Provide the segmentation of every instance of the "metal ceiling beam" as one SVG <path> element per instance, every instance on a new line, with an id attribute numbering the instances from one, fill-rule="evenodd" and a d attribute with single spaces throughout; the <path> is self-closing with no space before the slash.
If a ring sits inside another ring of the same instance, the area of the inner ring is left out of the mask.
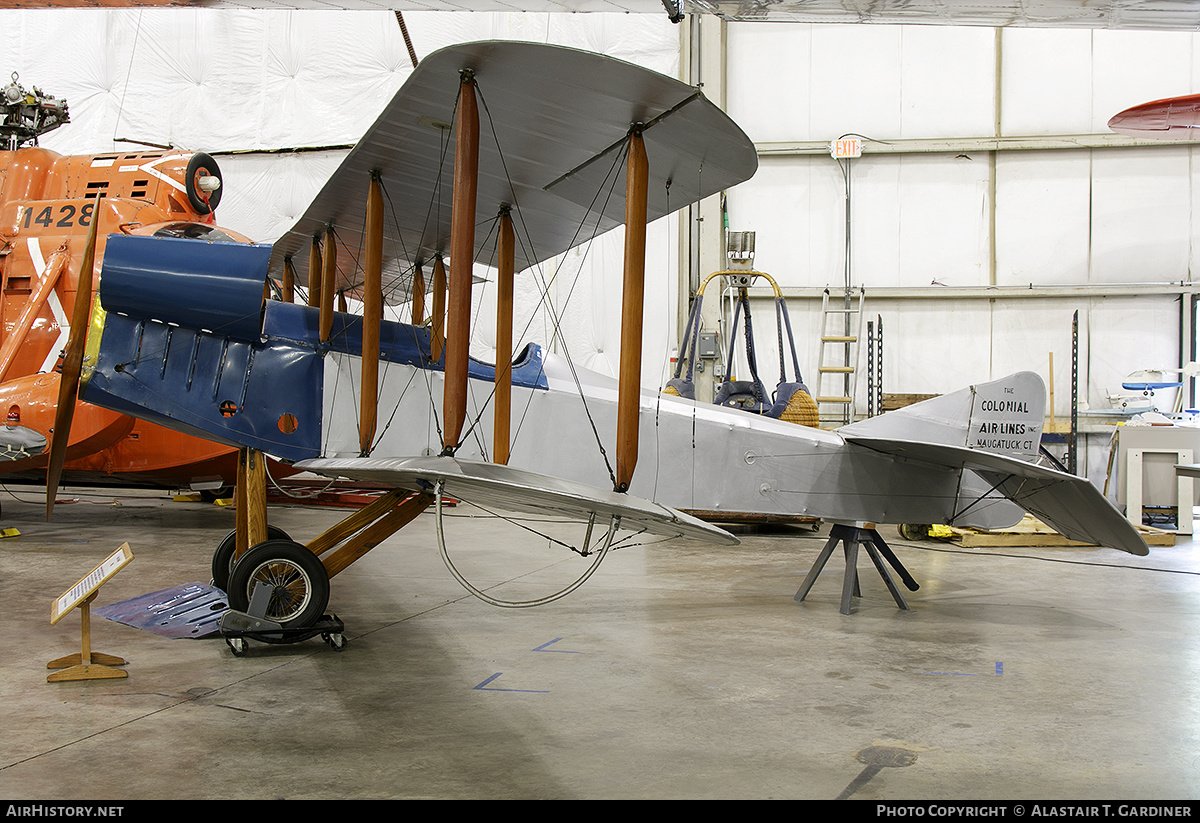
<path id="1" fill-rule="evenodd" d="M 1200 284 L 1176 283 L 1051 285 L 954 287 L 926 286 L 866 288 L 866 294 L 871 300 L 890 299 L 910 299 L 933 300 L 956 299 L 994 299 L 1108 297 L 1136 297 L 1189 295 L 1200 291 Z M 785 299 L 819 299 L 823 296 L 824 287 L 780 287 Z M 751 298 L 775 298 L 771 289 L 753 288 L 748 291 Z"/>
<path id="2" fill-rule="evenodd" d="M 867 138 L 863 143 L 863 157 L 873 154 L 964 153 L 988 151 L 1044 151 L 1115 148 L 1158 148 L 1197 145 L 1200 141 L 1164 141 L 1140 139 L 1112 133 L 1096 134 L 1053 135 L 1013 137 L 939 138 L 919 138 L 879 141 Z M 759 157 L 779 157 L 813 155 L 829 155 L 831 141 L 782 141 L 754 143 Z"/>

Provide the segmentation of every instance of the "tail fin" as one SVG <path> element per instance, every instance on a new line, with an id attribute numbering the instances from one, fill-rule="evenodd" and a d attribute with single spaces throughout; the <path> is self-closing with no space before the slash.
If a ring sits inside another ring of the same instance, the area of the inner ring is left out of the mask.
<path id="1" fill-rule="evenodd" d="M 1001 379 L 967 388 L 841 428 L 839 432 L 848 439 L 859 437 L 917 441 L 963 447 L 1007 456 L 1028 462 L 1037 461 L 1045 414 L 1045 386 L 1040 376 L 1032 372 L 1019 372 Z"/>

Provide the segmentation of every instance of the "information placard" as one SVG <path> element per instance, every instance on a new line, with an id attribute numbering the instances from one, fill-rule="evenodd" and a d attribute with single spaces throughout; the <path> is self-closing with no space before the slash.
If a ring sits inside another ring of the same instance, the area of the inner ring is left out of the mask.
<path id="1" fill-rule="evenodd" d="M 60 619 L 83 601 L 133 559 L 132 552 L 128 543 L 124 543 L 117 550 L 77 583 L 52 602 L 51 625 L 57 623 Z"/>

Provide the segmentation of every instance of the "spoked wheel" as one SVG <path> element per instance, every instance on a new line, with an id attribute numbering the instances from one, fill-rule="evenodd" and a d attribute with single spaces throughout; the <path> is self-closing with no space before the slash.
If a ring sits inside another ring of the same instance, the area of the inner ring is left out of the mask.
<path id="1" fill-rule="evenodd" d="M 212 561 L 212 582 L 215 587 L 224 591 L 228 592 L 229 577 L 233 567 L 237 533 L 235 528 L 218 545 L 214 553 Z M 267 525 L 267 540 L 290 540 L 289 535 L 282 529 L 272 525 Z"/>
<path id="2" fill-rule="evenodd" d="M 246 613 L 256 587 L 263 584 L 270 588 L 270 597 L 264 617 L 285 627 L 300 627 L 312 625 L 322 617 L 328 604 L 329 592 L 329 577 L 320 559 L 304 546 L 289 540 L 269 540 L 252 548 L 241 557 L 230 574 L 228 593 L 230 608 Z"/>

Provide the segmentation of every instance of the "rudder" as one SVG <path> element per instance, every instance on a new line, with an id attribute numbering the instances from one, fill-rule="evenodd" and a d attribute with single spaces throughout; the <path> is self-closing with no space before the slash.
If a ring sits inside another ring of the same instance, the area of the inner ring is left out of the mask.
<path id="1" fill-rule="evenodd" d="M 841 428 L 839 432 L 846 436 L 918 441 L 963 447 L 1016 458 L 1028 462 L 1035 462 L 1038 456 L 1044 420 L 1046 396 L 1045 385 L 1040 376 L 1032 372 L 1019 372 L 994 381 L 975 385 Z"/>

